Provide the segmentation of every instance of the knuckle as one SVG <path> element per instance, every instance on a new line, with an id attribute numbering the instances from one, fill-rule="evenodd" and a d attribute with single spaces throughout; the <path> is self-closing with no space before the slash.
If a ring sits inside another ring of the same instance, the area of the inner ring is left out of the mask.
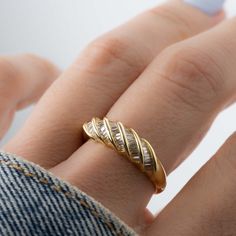
<path id="1" fill-rule="evenodd" d="M 200 109 L 198 110 L 204 109 L 204 104 L 215 103 L 220 97 L 224 82 L 221 70 L 214 58 L 212 58 L 209 54 L 196 49 L 190 48 L 185 48 L 173 46 L 168 48 L 162 53 L 161 58 L 162 63 L 158 68 L 162 78 L 170 85 L 172 90 L 174 94 L 178 96 L 182 101 L 187 103 L 195 108 Z"/>
<path id="2" fill-rule="evenodd" d="M 108 35 L 99 38 L 89 44 L 83 52 L 81 57 L 78 60 L 81 64 L 81 59 L 82 57 L 83 63 L 87 68 L 91 69 L 91 70 L 103 67 L 111 64 L 112 63 L 116 62 L 126 67 L 134 67 L 134 64 L 131 57 L 127 53 L 129 46 L 127 41 L 126 43 L 126 40 Z"/>

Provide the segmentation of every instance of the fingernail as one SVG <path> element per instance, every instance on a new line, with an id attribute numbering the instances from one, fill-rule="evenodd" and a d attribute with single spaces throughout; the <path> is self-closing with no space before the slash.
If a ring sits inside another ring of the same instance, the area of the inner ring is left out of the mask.
<path id="1" fill-rule="evenodd" d="M 185 0 L 183 1 L 199 9 L 205 13 L 210 14 L 208 15 L 213 15 L 217 13 L 221 10 L 222 10 L 225 0 Z"/>

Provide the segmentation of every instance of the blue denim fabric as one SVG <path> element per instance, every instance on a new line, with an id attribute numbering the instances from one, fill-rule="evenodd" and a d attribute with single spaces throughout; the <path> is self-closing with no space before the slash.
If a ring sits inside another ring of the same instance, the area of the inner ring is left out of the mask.
<path id="1" fill-rule="evenodd" d="M 94 199 L 67 183 L 55 177 L 51 174 L 40 167 L 36 165 L 23 160 L 10 154 L 0 152 L 0 235 L 7 236 L 29 236 L 44 236 L 51 235 L 55 236 L 68 235 L 105 235 L 112 235 L 136 235 L 136 233 L 117 217 Z"/>

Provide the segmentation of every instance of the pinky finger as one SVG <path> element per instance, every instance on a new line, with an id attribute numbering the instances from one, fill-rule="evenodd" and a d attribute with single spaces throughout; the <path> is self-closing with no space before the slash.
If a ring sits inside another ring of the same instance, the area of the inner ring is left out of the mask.
<path id="1" fill-rule="evenodd" d="M 4 135 L 10 125 L 15 112 L 15 111 L 23 108 L 32 103 L 36 102 L 41 96 L 44 92 L 59 74 L 59 70 L 52 64 L 48 61 L 39 57 L 33 55 L 27 54 L 23 54 L 25 55 L 9 56 L 0 57 L 0 124 L 0 138 Z"/>
<path id="2" fill-rule="evenodd" d="M 236 157 L 236 133 L 228 139 L 228 140 L 218 152 L 190 181 L 185 187 L 157 218 L 148 230 L 147 236 L 157 235 L 157 231 L 160 236 L 168 235 L 185 236 L 189 235 L 194 236 L 205 235 L 212 236 L 231 235 L 235 235 L 236 229 Z"/>

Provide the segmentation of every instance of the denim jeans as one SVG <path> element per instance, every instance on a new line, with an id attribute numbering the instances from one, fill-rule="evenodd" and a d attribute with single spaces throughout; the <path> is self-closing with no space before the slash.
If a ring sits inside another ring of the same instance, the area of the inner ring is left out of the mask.
<path id="1" fill-rule="evenodd" d="M 12 236 L 31 235 L 44 236 L 51 235 L 55 236 L 68 235 L 128 235 L 137 235 L 134 231 L 111 212 L 94 199 L 68 183 L 59 179 L 39 166 L 24 160 L 11 154 L 0 152 L 0 236 Z"/>

